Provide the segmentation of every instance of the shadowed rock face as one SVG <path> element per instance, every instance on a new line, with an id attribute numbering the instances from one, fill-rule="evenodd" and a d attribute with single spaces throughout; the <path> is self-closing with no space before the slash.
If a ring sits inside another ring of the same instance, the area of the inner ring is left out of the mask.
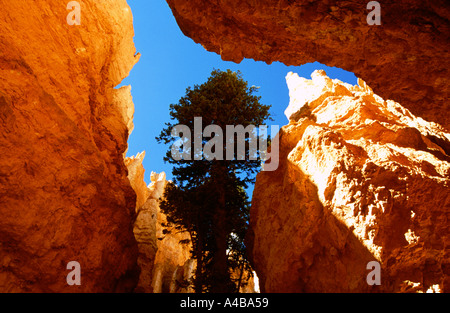
<path id="1" fill-rule="evenodd" d="M 397 101 L 417 116 L 440 123 L 448 129 L 450 125 L 449 104 L 449 67 L 448 48 L 450 41 L 450 7 L 445 0 L 430 1 L 426 0 L 381 1 L 381 26 L 371 26 L 366 23 L 367 16 L 371 11 L 366 8 L 368 1 L 307 0 L 245 0 L 241 1 L 227 0 L 214 1 L 202 0 L 167 0 L 182 31 L 206 49 L 220 54 L 224 60 L 239 62 L 244 58 L 251 58 L 269 63 L 279 61 L 289 65 L 300 65 L 311 62 L 318 61 L 329 66 L 335 66 L 353 72 L 365 81 L 383 98 Z"/>
<path id="2" fill-rule="evenodd" d="M 0 253 L 0 292 L 97 292 L 132 291 L 137 282 L 139 271 L 136 264 L 137 248 L 132 229 L 135 214 L 136 196 L 128 181 L 123 156 L 127 148 L 127 139 L 132 127 L 133 106 L 129 87 L 114 89 L 129 72 L 136 62 L 131 11 L 125 0 L 97 1 L 81 0 L 81 26 L 69 26 L 66 20 L 69 11 L 65 8 L 68 2 L 55 0 L 17 1 L 0 0 L 0 23 Z M 81 286 L 67 286 L 66 277 L 70 271 L 65 268 L 71 260 L 81 264 Z"/>
<path id="3" fill-rule="evenodd" d="M 448 292 L 450 287 L 449 274 L 449 233 L 448 216 L 449 212 L 450 160 L 448 148 L 450 136 L 441 126 L 416 117 L 396 102 L 389 100 L 385 101 L 360 79 L 356 87 L 327 77 L 324 71 L 315 71 L 310 81 L 290 72 L 287 77 L 291 101 L 286 113 L 291 122 L 280 131 L 280 167 L 275 172 L 262 172 L 258 174 L 252 200 L 250 247 L 253 263 L 261 281 L 261 289 L 267 292 L 394 292 L 438 290 Z M 369 286 L 365 280 L 369 272 L 366 267 L 371 260 L 381 263 L 381 286 Z"/>

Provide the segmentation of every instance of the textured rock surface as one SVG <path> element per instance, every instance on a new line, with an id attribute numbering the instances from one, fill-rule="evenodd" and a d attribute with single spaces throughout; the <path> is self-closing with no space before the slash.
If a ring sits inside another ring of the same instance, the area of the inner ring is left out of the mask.
<path id="1" fill-rule="evenodd" d="M 157 174 L 152 172 L 152 182 L 149 186 L 152 195 L 148 201 L 154 202 L 157 215 L 156 231 L 157 245 L 157 251 L 154 264 L 153 279 L 152 284 L 153 288 L 153 292 L 157 293 L 178 292 L 187 292 L 191 290 L 184 285 L 186 279 L 190 279 L 194 269 L 194 265 L 190 259 L 191 243 L 181 244 L 180 241 L 190 240 L 190 236 L 187 232 L 180 233 L 167 224 L 166 215 L 161 212 L 157 200 L 163 196 L 164 190 L 166 184 L 165 173 Z"/>
<path id="2" fill-rule="evenodd" d="M 318 61 L 329 66 L 335 66 L 353 72 L 364 80 L 385 99 L 392 99 L 399 102 L 417 116 L 440 123 L 450 129 L 449 103 L 449 68 L 448 47 L 450 40 L 450 7 L 445 0 L 431 1 L 425 0 L 379 1 L 381 5 L 381 26 L 369 26 L 366 21 L 369 11 L 366 7 L 369 1 L 313 0 L 245 0 L 241 1 L 227 0 L 210 1 L 206 0 L 167 0 L 182 31 L 206 49 L 220 54 L 223 59 L 239 62 L 245 57 L 267 62 L 280 61 L 288 65 L 298 65 Z"/>
<path id="3" fill-rule="evenodd" d="M 437 290 L 450 292 L 449 218 L 450 212 L 450 134 L 437 124 L 427 122 L 415 116 L 396 102 L 380 98 L 361 79 L 355 87 L 330 78 L 322 71 L 315 71 L 310 81 L 291 73 L 287 77 L 291 101 L 286 113 L 291 122 L 280 131 L 280 167 L 275 172 L 262 172 L 258 175 L 252 201 L 250 242 L 253 262 L 261 283 L 261 290 L 269 292 L 396 292 Z M 381 262 L 381 286 L 368 286 L 366 278 L 370 271 L 365 268 L 369 261 Z"/>
<path id="4" fill-rule="evenodd" d="M 192 290 L 183 285 L 187 282 L 185 280 L 175 279 L 176 276 L 180 277 L 180 273 L 183 273 L 183 279 L 190 279 L 195 268 L 190 259 L 191 255 L 190 251 L 191 247 L 191 243 L 183 244 L 180 243 L 181 240 L 189 240 L 190 236 L 187 232 L 179 233 L 171 227 L 166 227 L 167 222 L 166 217 L 159 209 L 157 205 L 158 212 L 157 219 L 157 245 L 158 249 L 155 260 L 154 278 L 152 283 L 154 293 L 181 292 L 187 292 Z"/>
<path id="5" fill-rule="evenodd" d="M 136 192 L 137 198 L 136 204 L 137 214 L 134 230 L 135 237 L 138 243 L 139 251 L 138 264 L 141 270 L 138 284 L 134 292 L 157 293 L 179 293 L 194 292 L 193 288 L 189 283 L 195 273 L 196 263 L 191 257 L 191 246 L 190 241 L 182 245 L 181 241 L 189 241 L 190 237 L 186 232 L 180 233 L 168 224 L 166 215 L 160 211 L 159 200 L 163 195 L 167 180 L 164 172 L 159 174 L 152 172 L 151 177 L 151 183 L 147 187 L 144 181 L 145 170 L 142 164 L 145 155 L 144 151 L 136 156 L 124 159 L 128 169 L 128 177 L 133 188 Z M 256 287 L 253 279 L 250 279 L 249 283 L 241 288 L 241 292 L 246 293 L 255 292 Z M 239 271 L 235 271 L 234 276 L 239 277 Z"/>
<path id="6" fill-rule="evenodd" d="M 136 292 L 154 292 L 151 286 L 153 277 L 153 267 L 157 250 L 156 235 L 157 211 L 158 204 L 152 195 L 144 180 L 145 171 L 142 163 L 145 156 L 145 151 L 134 157 L 126 158 L 125 163 L 128 169 L 128 177 L 132 186 L 136 193 L 136 219 L 133 230 L 138 246 L 139 253 L 137 262 L 140 269 L 140 274 L 138 283 L 135 289 Z"/>
<path id="7" fill-rule="evenodd" d="M 159 200 L 163 195 L 165 186 L 167 182 L 165 173 L 151 173 L 151 183 L 147 187 L 144 181 L 144 169 L 142 163 L 146 153 L 141 153 L 134 157 L 126 158 L 125 162 L 129 171 L 129 179 L 133 188 L 136 192 L 137 198 L 136 205 L 137 215 L 134 227 L 134 234 L 138 243 L 139 251 L 138 263 L 141 270 L 138 284 L 135 291 L 149 293 L 188 292 L 193 291 L 183 285 L 193 275 L 194 264 L 190 258 L 190 244 L 180 244 L 180 240 L 186 240 L 190 238 L 188 233 L 178 233 L 170 227 L 166 226 L 167 222 L 166 217 L 159 209 Z"/>
<path id="8" fill-rule="evenodd" d="M 90 0 L 81 1 L 81 26 L 69 26 L 65 20 L 69 12 L 66 8 L 68 1 L 45 0 L 25 1 L 1 1 L 0 20 L 0 259 L 0 292 L 104 292 L 132 290 L 137 282 L 137 245 L 132 232 L 136 197 L 129 183 L 123 158 L 132 124 L 133 107 L 129 87 L 114 89 L 127 75 L 138 59 L 133 42 L 132 13 L 125 0 L 94 1 Z M 68 286 L 66 282 L 68 271 L 65 266 L 71 261 L 78 261 L 81 266 L 81 286 Z"/>

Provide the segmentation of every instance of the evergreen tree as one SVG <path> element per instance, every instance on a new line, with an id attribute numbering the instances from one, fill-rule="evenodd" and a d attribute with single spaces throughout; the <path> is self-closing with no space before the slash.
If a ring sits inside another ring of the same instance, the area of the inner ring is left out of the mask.
<path id="1" fill-rule="evenodd" d="M 257 88 L 248 86 L 239 72 L 214 70 L 205 84 L 187 88 L 185 96 L 180 99 L 178 103 L 170 105 L 170 116 L 174 123 L 167 123 L 157 140 L 166 144 L 173 144 L 178 138 L 172 136 L 172 129 L 178 125 L 186 125 L 196 138 L 182 143 L 189 145 L 187 150 L 192 157 L 179 160 L 173 158 L 172 148 L 169 149 L 164 160 L 174 165 L 172 173 L 174 177 L 173 182 L 167 185 L 160 209 L 168 216 L 168 221 L 179 229 L 190 233 L 192 241 L 192 253 L 197 262 L 197 267 L 194 282 L 195 292 L 236 292 L 236 285 L 241 285 L 243 276 L 234 283 L 231 278 L 231 272 L 237 268 L 242 272 L 249 268 L 243 241 L 248 224 L 250 203 L 245 190 L 249 184 L 253 183 L 261 165 L 260 153 L 250 148 L 256 139 L 249 132 L 245 137 L 245 159 L 239 158 L 239 152 L 235 144 L 241 139 L 236 133 L 232 136 L 225 136 L 227 125 L 260 126 L 270 118 L 269 110 L 270 106 L 260 104 L 260 97 L 255 95 Z M 195 133 L 194 124 L 195 117 L 202 117 L 202 127 L 217 125 L 223 132 L 223 137 L 218 137 L 217 131 L 212 132 L 210 139 Z M 209 141 L 215 138 L 227 140 L 222 144 L 216 141 L 206 149 Z M 195 145 L 195 139 L 201 140 L 201 147 Z"/>

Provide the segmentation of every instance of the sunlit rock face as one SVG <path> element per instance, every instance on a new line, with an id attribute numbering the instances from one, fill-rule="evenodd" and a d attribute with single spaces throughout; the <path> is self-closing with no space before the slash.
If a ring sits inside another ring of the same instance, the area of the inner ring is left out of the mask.
<path id="1" fill-rule="evenodd" d="M 133 290 L 138 280 L 137 246 L 132 229 L 135 213 L 136 196 L 128 181 L 123 156 L 127 148 L 127 139 L 132 127 L 133 106 L 129 87 L 114 89 L 127 75 L 138 59 L 133 41 L 134 34 L 131 11 L 125 0 L 96 1 L 92 0 L 80 1 L 81 25 L 68 25 L 68 1 L 35 0 L 31 1 L 0 1 L 0 253 L 0 292 L 117 292 Z M 70 261 L 77 261 L 81 267 L 81 285 L 68 286 L 66 278 L 70 271 L 66 267 Z"/>
<path id="2" fill-rule="evenodd" d="M 392 99 L 400 103 L 415 115 L 441 124 L 450 129 L 449 103 L 449 78 L 450 58 L 447 57 L 450 31 L 450 7 L 447 0 L 427 1 L 406 0 L 402 1 L 378 1 L 381 6 L 380 25 L 368 25 L 367 18 L 374 8 L 367 9 L 368 1 L 312 0 L 222 0 L 218 1 L 198 0 L 167 0 L 182 31 L 206 49 L 220 54 L 224 60 L 239 62 L 245 57 L 270 63 L 278 60 L 288 65 L 300 65 L 316 61 L 353 72 L 364 80 L 385 99 Z"/>
<path id="3" fill-rule="evenodd" d="M 172 225 L 168 225 L 166 215 L 160 211 L 158 200 L 163 197 L 164 189 L 166 185 L 165 173 L 152 175 L 152 183 L 149 187 L 151 191 L 151 196 L 147 202 L 153 203 L 156 209 L 156 228 L 157 250 L 154 263 L 153 278 L 152 285 L 154 293 L 183 292 L 190 292 L 192 291 L 187 283 L 193 274 L 194 269 L 194 264 L 191 259 L 191 246 L 189 233 L 176 230 Z M 182 241 L 188 241 L 184 245 Z"/>
<path id="4" fill-rule="evenodd" d="M 126 158 L 125 162 L 128 168 L 128 177 L 137 196 L 136 205 L 136 220 L 134 224 L 134 234 L 138 244 L 139 253 L 138 262 L 140 270 L 139 281 L 134 291 L 149 293 L 166 293 L 193 292 L 188 283 L 192 277 L 195 266 L 190 253 L 191 246 L 189 233 L 176 231 L 172 226 L 167 224 L 166 215 L 160 211 L 159 200 L 163 197 L 165 187 L 167 183 L 165 173 L 151 173 L 151 182 L 147 187 L 144 181 L 145 172 L 142 162 L 146 153 L 141 153 L 133 157 Z M 180 242 L 188 240 L 185 245 Z"/>
<path id="5" fill-rule="evenodd" d="M 249 241 L 253 263 L 260 279 L 261 290 L 268 292 L 364 292 L 449 291 L 449 238 L 450 136 L 440 125 L 418 118 L 397 102 L 381 99 L 362 79 L 354 86 L 328 78 L 324 71 L 315 71 L 308 80 L 292 73 L 287 75 L 291 101 L 285 113 L 291 122 L 280 131 L 280 166 L 275 172 L 261 172 L 257 177 L 252 203 Z M 366 267 L 371 260 L 381 263 L 381 285 L 368 285 L 366 278 L 370 272 Z"/>
<path id="6" fill-rule="evenodd" d="M 139 281 L 135 289 L 136 292 L 153 292 L 151 287 L 153 274 L 153 266 L 157 250 L 156 237 L 157 207 L 157 200 L 151 197 L 151 193 L 144 180 L 145 170 L 142 164 L 145 155 L 145 151 L 135 156 L 131 157 L 125 159 L 125 163 L 128 169 L 128 177 L 133 188 L 136 193 L 136 218 L 133 229 L 134 235 L 138 244 L 139 253 L 137 262 L 140 269 Z M 152 201 L 149 201 L 149 196 Z"/>

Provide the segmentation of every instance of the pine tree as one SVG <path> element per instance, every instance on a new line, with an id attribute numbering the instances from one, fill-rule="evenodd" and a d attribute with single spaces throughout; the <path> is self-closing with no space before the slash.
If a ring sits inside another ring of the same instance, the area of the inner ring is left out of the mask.
<path id="1" fill-rule="evenodd" d="M 226 138 L 226 144 L 210 146 L 209 153 L 219 157 L 211 159 L 207 157 L 206 146 L 210 138 L 201 138 L 201 147 L 195 146 L 195 139 L 188 143 L 191 159 L 174 160 L 173 149 L 169 149 L 164 160 L 173 164 L 173 182 L 167 185 L 160 209 L 168 216 L 168 221 L 179 229 L 190 233 L 192 241 L 192 254 L 197 263 L 194 285 L 196 292 L 236 292 L 236 284 L 232 280 L 230 274 L 236 267 L 249 269 L 243 241 L 248 224 L 250 203 L 245 189 L 255 180 L 256 173 L 260 170 L 261 158 L 259 152 L 250 150 L 253 138 L 250 133 L 245 136 L 245 160 L 238 158 L 238 150 L 234 144 L 239 140 L 238 134 Z M 177 125 L 186 125 L 194 136 L 194 119 L 201 116 L 203 127 L 216 124 L 225 133 L 228 125 L 247 127 L 251 125 L 258 127 L 270 118 L 269 110 L 270 106 L 260 104 L 260 97 L 255 95 L 257 88 L 244 81 L 240 72 L 214 70 L 206 83 L 187 88 L 185 96 L 180 99 L 178 103 L 169 105 L 172 123 L 167 123 L 157 140 L 166 144 L 172 144 L 178 139 L 172 136 L 172 129 Z M 222 147 L 224 152 L 217 154 Z M 211 138 L 217 138 L 215 133 Z"/>

